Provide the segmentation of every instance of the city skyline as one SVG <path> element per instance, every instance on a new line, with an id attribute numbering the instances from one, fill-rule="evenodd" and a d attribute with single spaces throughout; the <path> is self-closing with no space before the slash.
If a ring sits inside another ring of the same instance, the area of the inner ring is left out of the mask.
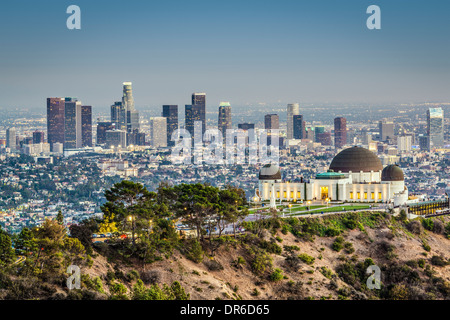
<path id="1" fill-rule="evenodd" d="M 450 70 L 450 63 L 445 53 L 450 49 L 450 44 L 442 37 L 450 31 L 450 26 L 444 23 L 450 4 L 435 0 L 427 3 L 427 13 L 423 12 L 422 1 L 409 1 L 408 5 L 381 0 L 377 2 L 382 11 L 382 30 L 368 30 L 365 24 L 369 2 L 353 1 L 340 2 L 330 1 L 293 1 L 239 2 L 194 1 L 189 4 L 179 1 L 157 3 L 132 1 L 123 6 L 117 2 L 98 1 L 94 3 L 81 0 L 77 3 L 82 11 L 82 30 L 68 30 L 65 25 L 67 1 L 30 2 L 26 5 L 11 2 L 3 5 L 0 15 L 0 35 L 5 41 L 0 57 L 0 66 L 3 71 L 0 80 L 0 107 L 42 108 L 42 97 L 63 96 L 65 92 L 74 92 L 96 107 L 108 106 L 115 91 L 115 84 L 126 79 L 135 83 L 136 108 L 167 104 L 186 105 L 184 97 L 193 92 L 208 92 L 209 102 L 229 101 L 234 105 L 240 105 L 297 101 L 301 103 L 375 103 L 450 102 L 447 77 Z M 185 21 L 193 11 L 203 16 L 202 21 Z M 119 44 L 129 48 L 125 60 L 120 50 L 110 50 Z M 230 23 L 225 25 L 215 23 L 216 16 L 226 16 Z M 55 42 L 60 45 L 51 50 L 47 50 Z M 31 45 L 34 50 L 26 50 Z"/>

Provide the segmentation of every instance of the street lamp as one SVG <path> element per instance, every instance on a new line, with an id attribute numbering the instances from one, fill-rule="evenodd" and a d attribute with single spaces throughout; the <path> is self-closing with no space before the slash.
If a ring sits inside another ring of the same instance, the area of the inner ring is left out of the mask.
<path id="1" fill-rule="evenodd" d="M 291 210 L 292 204 L 287 205 L 289 206 L 290 214 L 291 216 Z M 283 213 L 283 218 L 284 216 L 284 211 Z"/>
<path id="2" fill-rule="evenodd" d="M 133 215 L 129 215 L 128 218 L 128 219 L 131 223 L 132 227 L 132 242 L 134 246 L 135 244 L 135 220 Z"/>

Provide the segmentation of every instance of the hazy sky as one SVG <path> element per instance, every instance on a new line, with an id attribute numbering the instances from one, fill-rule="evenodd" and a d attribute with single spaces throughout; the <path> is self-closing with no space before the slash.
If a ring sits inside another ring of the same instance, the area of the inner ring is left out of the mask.
<path id="1" fill-rule="evenodd" d="M 450 2 L 441 0 L 340 0 L 222 0 L 172 0 L 148 1 L 138 0 L 106 1 L 62 0 L 24 1 L 17 0 L 0 3 L 0 107 L 24 106 L 45 108 L 46 97 L 63 96 L 77 96 L 85 105 L 106 106 L 121 98 L 123 81 L 132 81 L 137 108 L 167 104 L 189 104 L 191 92 L 207 92 L 207 106 L 218 106 L 220 101 L 229 101 L 234 105 L 263 102 L 322 102 L 339 103 L 362 102 L 374 103 L 397 102 L 450 101 Z M 81 7 L 81 30 L 67 30 L 66 25 L 66 8 L 73 3 Z M 380 5 L 382 14 L 382 30 L 368 30 L 366 8 L 372 4 Z"/>

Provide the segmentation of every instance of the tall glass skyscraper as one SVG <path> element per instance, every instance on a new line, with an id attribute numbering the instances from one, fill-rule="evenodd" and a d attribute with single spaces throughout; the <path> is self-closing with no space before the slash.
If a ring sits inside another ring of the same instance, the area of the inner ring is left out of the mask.
<path id="1" fill-rule="evenodd" d="M 120 101 L 119 101 L 114 103 L 111 107 L 111 122 L 115 124 L 116 129 L 121 130 L 126 130 L 127 128 L 127 116 L 126 110 L 122 102 Z"/>
<path id="2" fill-rule="evenodd" d="M 167 120 L 167 145 L 172 146 L 176 143 L 173 141 L 171 141 L 172 135 L 172 133 L 176 131 L 178 128 L 178 105 L 163 105 L 162 116 L 166 118 Z"/>
<path id="3" fill-rule="evenodd" d="M 127 132 L 131 133 L 135 131 L 135 130 L 139 130 L 139 114 L 135 107 L 134 100 L 132 92 L 132 82 L 123 82 L 123 90 L 122 105 L 125 110 L 126 114 L 126 121 L 127 125 L 126 126 Z"/>
<path id="4" fill-rule="evenodd" d="M 265 115 L 265 128 L 268 132 L 267 133 L 267 143 L 268 145 L 272 145 L 272 137 L 273 133 L 272 130 L 279 130 L 279 118 L 278 114 L 269 114 Z"/>
<path id="5" fill-rule="evenodd" d="M 192 96 L 192 103 L 191 107 L 192 113 L 191 111 L 192 120 L 193 126 L 195 122 L 196 121 L 201 121 L 202 123 L 202 134 L 204 134 L 206 130 L 206 94 L 204 93 L 193 93 Z M 192 133 L 190 134 L 193 134 L 193 130 Z"/>
<path id="6" fill-rule="evenodd" d="M 295 115 L 299 115 L 299 104 L 297 103 L 293 103 L 295 104 L 288 104 L 287 107 L 287 139 L 294 139 L 294 129 L 293 118 Z"/>
<path id="7" fill-rule="evenodd" d="M 81 111 L 81 116 L 82 138 L 82 147 L 92 147 L 92 107 L 90 106 L 82 106 Z"/>
<path id="8" fill-rule="evenodd" d="M 219 106 L 218 125 L 218 130 L 221 131 L 223 137 L 225 142 L 226 137 L 226 133 L 227 129 L 231 129 L 232 127 L 231 112 L 231 106 L 229 102 L 221 102 Z"/>
<path id="9" fill-rule="evenodd" d="M 82 103 L 75 98 L 65 98 L 64 127 L 64 148 L 82 148 L 82 123 L 81 119 L 82 109 Z"/>
<path id="10" fill-rule="evenodd" d="M 303 119 L 303 115 L 293 115 L 293 138 L 296 139 L 306 139 L 306 124 L 304 120 Z"/>
<path id="11" fill-rule="evenodd" d="M 12 127 L 13 128 L 8 128 L 6 131 L 6 147 L 10 148 L 11 151 L 15 151 L 17 148 L 16 132 L 16 128 Z"/>
<path id="12" fill-rule="evenodd" d="M 427 111 L 427 134 L 429 138 L 428 140 L 429 144 L 429 151 L 433 148 L 442 148 L 444 145 L 444 113 L 442 108 L 429 108 Z"/>
<path id="13" fill-rule="evenodd" d="M 338 117 L 334 119 L 334 134 L 335 148 L 342 148 L 347 142 L 347 135 L 346 118 L 342 117 Z"/>
<path id="14" fill-rule="evenodd" d="M 64 138 L 65 126 L 64 122 L 65 114 L 65 98 L 47 98 L 47 139 L 52 151 L 54 143 L 64 143 Z"/>

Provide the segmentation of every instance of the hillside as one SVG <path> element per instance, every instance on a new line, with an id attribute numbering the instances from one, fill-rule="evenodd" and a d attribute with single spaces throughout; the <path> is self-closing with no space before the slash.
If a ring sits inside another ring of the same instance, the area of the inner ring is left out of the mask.
<path id="1" fill-rule="evenodd" d="M 145 269 L 136 259 L 114 259 L 111 250 L 105 243 L 94 247 L 92 266 L 82 267 L 84 289 L 74 291 L 67 297 L 67 289 L 55 285 L 52 295 L 41 298 L 76 298 L 86 297 L 88 290 L 90 299 L 105 299 L 117 293 L 116 289 L 111 290 L 113 283 L 122 283 L 124 288 L 122 298 L 129 298 L 139 276 L 148 289 L 153 283 L 161 286 L 178 281 L 192 299 L 394 299 L 446 299 L 450 297 L 450 275 L 448 261 L 450 249 L 450 241 L 447 237 L 449 218 L 437 218 L 420 221 L 402 221 L 384 213 L 356 213 L 313 219 L 269 219 L 260 226 L 256 223 L 246 225 L 251 231 L 235 240 L 231 236 L 203 244 L 205 252 L 202 262 L 195 262 L 189 252 L 192 241 L 185 241 L 166 258 L 146 265 Z M 366 286 L 367 275 L 364 271 L 374 263 L 381 268 L 382 289 L 369 290 Z M 101 282 L 104 293 L 96 292 L 94 281 Z M 210 254 L 211 246 L 218 246 L 214 254 Z M 334 244 L 337 238 L 344 241 Z"/>

